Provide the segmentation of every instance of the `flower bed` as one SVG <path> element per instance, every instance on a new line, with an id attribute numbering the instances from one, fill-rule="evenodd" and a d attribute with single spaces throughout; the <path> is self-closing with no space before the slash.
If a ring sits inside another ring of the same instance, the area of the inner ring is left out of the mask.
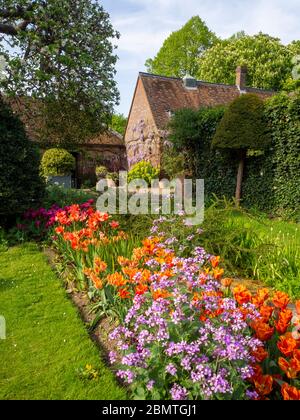
<path id="1" fill-rule="evenodd" d="M 231 279 L 223 278 L 224 271 L 220 265 L 220 258 L 206 254 L 204 249 L 197 247 L 188 252 L 178 241 L 176 237 L 171 238 L 159 229 L 161 222 L 166 222 L 165 218 L 155 221 L 151 236 L 138 247 L 108 215 L 95 211 L 91 203 L 81 206 L 76 205 L 57 210 L 49 227 L 53 236 L 54 244 L 67 263 L 71 265 L 79 287 L 87 291 L 94 308 L 100 316 L 111 315 L 118 319 L 119 325 L 109 338 L 117 342 L 117 351 L 110 354 L 112 364 L 119 377 L 129 384 L 133 398 L 148 399 L 196 400 L 201 399 L 300 399 L 300 320 L 300 302 L 296 303 L 295 314 L 289 307 L 289 296 L 282 292 L 271 293 L 266 289 L 260 289 L 254 294 L 241 285 L 231 289 Z"/>

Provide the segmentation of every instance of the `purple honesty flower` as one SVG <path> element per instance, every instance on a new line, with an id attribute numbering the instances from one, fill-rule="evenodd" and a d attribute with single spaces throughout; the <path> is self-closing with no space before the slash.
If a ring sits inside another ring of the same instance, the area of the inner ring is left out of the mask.
<path id="1" fill-rule="evenodd" d="M 135 374 L 132 371 L 128 370 L 120 370 L 117 372 L 117 376 L 121 379 L 122 379 L 129 384 L 132 384 L 135 378 Z"/>
<path id="2" fill-rule="evenodd" d="M 112 350 L 109 354 L 109 359 L 111 364 L 114 364 L 117 360 L 117 353 L 113 351 Z"/>
<path id="3" fill-rule="evenodd" d="M 173 376 L 176 376 L 177 370 L 177 369 L 174 364 L 171 363 L 167 365 L 166 368 L 166 372 Z"/>
<path id="4" fill-rule="evenodd" d="M 186 388 L 182 387 L 179 385 L 175 383 L 172 388 L 170 392 L 171 394 L 172 400 L 186 400 L 188 395 Z"/>
<path id="5" fill-rule="evenodd" d="M 250 399 L 251 400 L 255 400 L 259 398 L 259 394 L 256 391 L 252 390 L 254 391 L 250 390 L 247 390 L 246 393 L 246 397 Z"/>
<path id="6" fill-rule="evenodd" d="M 155 384 L 155 381 L 154 380 L 150 380 L 146 386 L 147 390 L 150 391 L 152 390 Z"/>

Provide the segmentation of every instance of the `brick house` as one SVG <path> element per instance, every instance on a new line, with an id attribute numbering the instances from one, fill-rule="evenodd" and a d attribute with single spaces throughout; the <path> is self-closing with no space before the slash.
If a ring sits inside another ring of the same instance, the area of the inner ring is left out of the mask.
<path id="1" fill-rule="evenodd" d="M 84 140 L 83 142 L 74 146 L 69 151 L 76 159 L 76 168 L 72 176 L 72 183 L 74 187 L 80 187 L 88 181 L 91 185 L 96 184 L 95 170 L 97 166 L 102 165 L 106 166 L 110 172 L 116 172 L 127 169 L 127 160 L 125 143 L 123 136 L 116 132 L 110 129 L 95 136 L 93 138 Z M 28 108 L 28 105 L 25 106 L 24 101 L 19 99 L 9 100 L 9 102 L 14 112 L 19 115 L 25 126 L 29 138 L 39 146 L 42 154 L 47 148 L 55 147 L 52 143 L 40 142 L 38 128 L 40 126 L 38 114 L 32 105 Z M 30 109 L 30 117 L 28 114 L 28 109 Z"/>
<path id="2" fill-rule="evenodd" d="M 247 72 L 247 68 L 239 66 L 236 71 L 236 85 L 231 85 L 219 84 L 199 81 L 187 75 L 184 79 L 160 76 L 146 73 L 139 73 L 128 119 L 127 129 L 125 135 L 125 141 L 129 168 L 137 162 L 141 160 L 148 160 L 155 166 L 160 165 L 161 154 L 163 141 L 167 135 L 168 124 L 173 113 L 177 110 L 184 108 L 198 109 L 202 107 L 210 107 L 221 105 L 227 105 L 240 95 L 244 93 L 253 93 L 265 99 L 273 95 L 275 92 L 248 87 L 246 86 Z"/>

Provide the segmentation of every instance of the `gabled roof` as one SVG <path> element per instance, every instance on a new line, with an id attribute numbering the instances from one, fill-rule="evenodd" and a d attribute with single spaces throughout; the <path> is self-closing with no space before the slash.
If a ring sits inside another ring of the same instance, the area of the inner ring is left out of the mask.
<path id="1" fill-rule="evenodd" d="M 202 107 L 208 107 L 228 104 L 241 94 L 238 87 L 234 85 L 229 85 L 212 83 L 201 81 L 197 81 L 197 88 L 193 89 L 189 89 L 184 86 L 182 79 L 179 78 L 167 77 L 141 72 L 139 76 L 143 84 L 147 97 L 157 128 L 162 130 L 166 128 L 170 118 L 170 113 L 183 108 L 187 108 L 198 109 Z M 273 95 L 276 92 L 252 88 L 246 88 L 244 92 L 256 94 L 264 99 Z"/>
<path id="2" fill-rule="evenodd" d="M 30 98 L 23 98 L 18 97 L 14 98 L 7 98 L 6 100 L 12 108 L 13 112 L 19 116 L 24 125 L 29 138 L 37 143 L 41 142 L 39 134 L 39 130 L 42 126 L 43 123 L 39 111 L 39 102 Z M 125 144 L 123 136 L 117 132 L 109 128 L 104 131 L 94 135 L 89 139 L 84 139 L 79 145 L 83 146 L 88 145 L 100 145 L 125 146 Z"/>

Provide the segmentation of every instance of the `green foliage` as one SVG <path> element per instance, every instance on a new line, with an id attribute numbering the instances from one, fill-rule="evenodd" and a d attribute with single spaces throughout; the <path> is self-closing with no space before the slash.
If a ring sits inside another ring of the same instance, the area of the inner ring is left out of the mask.
<path id="1" fill-rule="evenodd" d="M 198 239 L 200 244 L 209 252 L 221 256 L 225 263 L 227 269 L 235 275 L 252 278 L 263 281 L 268 285 L 284 291 L 296 298 L 300 298 L 300 257 L 300 231 L 296 224 L 272 220 L 268 220 L 264 215 L 248 212 L 242 209 L 235 209 L 233 202 L 217 200 L 210 207 L 206 209 L 203 227 L 203 232 Z"/>
<path id="2" fill-rule="evenodd" d="M 43 106 L 40 106 L 40 117 L 43 122 L 39 128 L 38 133 L 41 141 L 46 145 L 54 145 L 69 149 L 81 144 L 85 141 L 102 132 L 109 122 L 109 114 L 106 115 L 103 113 L 100 120 L 96 120 L 92 109 L 87 108 L 81 103 L 75 103 L 66 97 L 57 98 L 48 98 L 43 101 Z M 30 114 L 30 108 L 27 112 Z"/>
<path id="3" fill-rule="evenodd" d="M 104 166 L 97 166 L 95 172 L 98 179 L 105 178 L 106 178 L 106 177 L 108 173 L 108 169 Z"/>
<path id="4" fill-rule="evenodd" d="M 13 113 L 0 96 L 0 219 L 8 219 L 13 216 L 20 214 L 35 203 L 37 203 L 42 199 L 44 191 L 44 185 L 42 180 L 39 175 L 39 154 L 35 146 L 28 139 L 23 125 L 19 119 Z"/>
<path id="5" fill-rule="evenodd" d="M 178 153 L 172 145 L 165 145 L 162 155 L 161 163 L 161 167 L 163 175 L 166 175 L 169 179 L 173 179 L 177 177 L 185 175 L 185 167 L 186 162 L 185 157 L 183 153 Z"/>
<path id="6" fill-rule="evenodd" d="M 300 122 L 300 91 L 293 94 L 282 93 L 274 97 L 267 102 L 266 111 L 266 116 L 269 122 L 270 131 L 272 138 L 272 142 L 271 157 L 274 169 L 273 190 L 274 188 L 274 207 L 280 214 L 294 216 L 300 220 Z"/>
<path id="7" fill-rule="evenodd" d="M 54 148 L 46 151 L 43 156 L 41 162 L 41 170 L 42 174 L 46 177 L 51 176 L 58 176 L 69 175 L 75 168 L 75 159 L 67 150 L 58 148 Z"/>
<path id="8" fill-rule="evenodd" d="M 294 298 L 300 298 L 300 230 L 297 224 L 268 219 L 263 213 L 248 211 L 242 208 L 236 209 L 234 201 L 223 199 L 214 199 L 210 205 L 205 208 L 205 218 L 200 231 L 199 227 L 190 227 L 185 225 L 181 217 L 176 218 L 172 217 L 172 223 L 168 222 L 162 224 L 160 228 L 162 232 L 168 232 L 168 237 L 176 236 L 179 240 L 178 247 L 184 248 L 183 255 L 188 256 L 195 247 L 200 246 L 213 255 L 220 255 L 225 268 L 232 276 L 240 278 L 250 278 L 262 281 L 267 285 L 286 292 Z"/>
<path id="9" fill-rule="evenodd" d="M 228 149 L 264 149 L 267 145 L 269 141 L 267 134 L 267 127 L 264 118 L 264 103 L 257 95 L 251 94 L 246 94 L 240 96 L 231 103 L 225 113 L 218 127 L 212 143 L 213 147 Z"/>
<path id="10" fill-rule="evenodd" d="M 262 124 L 267 123 L 268 136 L 270 143 L 264 151 L 258 153 L 257 148 L 262 149 L 261 138 L 255 148 L 251 137 L 250 141 L 252 145 L 247 156 L 243 184 L 243 206 L 298 220 L 300 220 L 300 181 L 299 140 L 300 136 L 299 121 L 299 91 L 292 94 L 283 93 L 275 96 L 266 102 Z M 201 109 L 198 114 L 198 120 L 208 122 L 203 126 L 197 122 L 197 111 L 183 110 L 177 112 L 171 122 L 171 139 L 175 146 L 175 151 L 184 152 L 185 160 L 194 177 L 205 179 L 205 196 L 207 202 L 214 196 L 232 198 L 235 192 L 236 182 L 237 162 L 235 155 L 225 149 L 212 149 L 211 145 L 218 123 L 222 116 L 221 110 L 209 110 Z M 262 120 L 261 114 L 255 122 Z M 238 125 L 241 117 L 237 115 Z M 241 140 L 241 134 L 236 140 Z M 241 128 L 237 127 L 236 133 Z"/>
<path id="11" fill-rule="evenodd" d="M 88 136 L 100 131 L 108 122 L 114 106 L 118 102 L 119 96 L 114 79 L 116 58 L 113 43 L 120 36 L 112 27 L 108 14 L 99 3 L 91 0 L 49 0 L 45 2 L 30 0 L 2 0 L 0 11 L 0 56 L 3 55 L 7 64 L 7 77 L 0 82 L 7 95 L 36 98 L 47 102 L 46 110 L 40 109 L 42 114 L 46 113 L 46 124 L 50 123 L 47 128 L 55 136 L 67 137 L 73 141 L 82 140 L 81 135 Z"/>
<path id="12" fill-rule="evenodd" d="M 199 65 L 198 58 L 208 49 L 218 40 L 215 34 L 209 30 L 205 23 L 198 15 L 190 19 L 181 29 L 172 33 L 165 41 L 162 47 L 154 59 L 147 59 L 146 64 L 147 70 L 152 73 L 168 76 L 182 77 L 189 73 L 192 76 L 196 76 L 199 71 Z"/>
<path id="13" fill-rule="evenodd" d="M 112 117 L 112 122 L 111 120 L 110 128 L 117 132 L 123 136 L 125 135 L 125 132 L 127 124 L 127 118 L 122 114 L 114 114 Z"/>
<path id="14" fill-rule="evenodd" d="M 71 204 L 70 203 L 78 204 L 82 204 L 86 202 L 91 199 L 95 199 L 99 196 L 95 193 L 82 191 L 83 190 L 68 189 L 60 186 L 54 185 L 49 185 L 46 189 L 46 194 L 42 204 L 44 208 L 48 209 L 55 205 L 60 206 L 58 207 L 62 208 Z"/>
<path id="15" fill-rule="evenodd" d="M 132 167 L 132 168 L 128 173 L 128 183 L 132 182 L 134 180 L 138 180 L 142 179 L 142 180 L 146 181 L 149 186 L 151 185 L 151 181 L 158 178 L 161 169 L 153 167 L 150 162 L 142 161 Z"/>
<path id="16" fill-rule="evenodd" d="M 195 175 L 198 176 L 203 169 L 202 161 L 206 162 L 207 156 L 210 152 L 211 140 L 217 125 L 224 113 L 224 107 L 217 107 L 215 108 L 202 108 L 198 111 L 190 109 L 183 109 L 176 112 L 170 122 L 170 139 L 176 151 L 183 152 L 185 155 L 186 165 L 191 172 Z"/>
<path id="17" fill-rule="evenodd" d="M 292 60 L 298 47 L 297 44 L 290 46 L 286 46 L 281 44 L 280 40 L 265 34 L 260 33 L 253 36 L 243 35 L 226 40 L 220 42 L 205 52 L 199 61 L 199 69 L 197 77 L 203 80 L 218 83 L 235 84 L 235 73 L 237 65 L 246 65 L 248 68 L 248 74 L 247 85 L 261 88 L 279 90 L 290 76 L 293 68 Z"/>

